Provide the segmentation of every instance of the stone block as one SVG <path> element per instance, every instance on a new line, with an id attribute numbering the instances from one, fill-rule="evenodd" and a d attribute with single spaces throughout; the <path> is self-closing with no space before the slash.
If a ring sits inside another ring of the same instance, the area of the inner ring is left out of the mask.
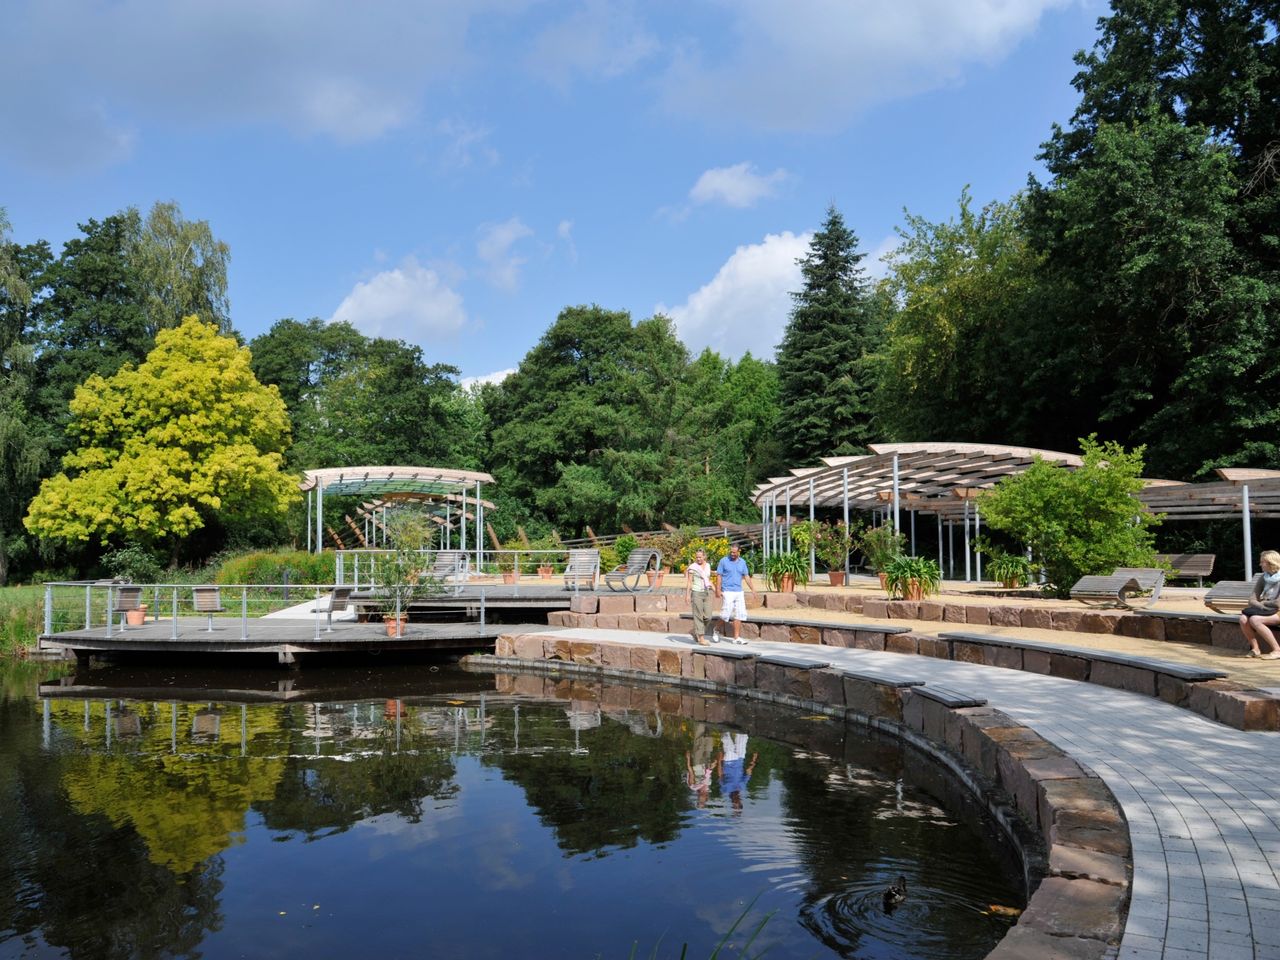
<path id="1" fill-rule="evenodd" d="M 812 688 L 809 676 L 809 671 L 796 668 L 763 663 L 758 663 L 756 669 L 756 686 L 759 690 L 808 700 L 812 698 Z"/>
<path id="2" fill-rule="evenodd" d="M 809 594 L 781 593 L 768 593 L 764 595 L 766 608 L 779 609 L 795 608 L 801 605 L 801 597 L 807 598 Z"/>
<path id="3" fill-rule="evenodd" d="M 1039 781 L 1039 816 L 1042 832 L 1048 844 L 1060 844 L 1092 850 L 1125 858 L 1130 854 L 1128 830 L 1116 802 L 1101 780 L 1091 777 Z"/>
<path id="4" fill-rule="evenodd" d="M 851 594 L 844 597 L 844 610 L 849 613 L 862 614 L 864 607 L 864 599 L 861 595 Z"/>
<path id="5" fill-rule="evenodd" d="M 761 623 L 759 626 L 759 638 L 764 641 L 785 643 L 790 641 L 790 632 L 789 628 L 786 624 L 774 623 Z"/>
<path id="6" fill-rule="evenodd" d="M 538 698 L 540 699 L 547 695 L 547 680 L 539 674 L 517 676 L 514 681 L 514 692 L 517 696 Z"/>
<path id="7" fill-rule="evenodd" d="M 919 613 L 919 601 L 891 600 L 887 604 L 887 616 L 893 619 L 918 619 Z"/>
<path id="8" fill-rule="evenodd" d="M 1072 879 L 1087 879 L 1126 887 L 1129 882 L 1127 863 L 1122 857 L 1055 843 L 1049 850 L 1049 869 L 1051 874 Z"/>
<path id="9" fill-rule="evenodd" d="M 1013 749 L 1005 752 L 1002 758 L 1007 757 L 1007 761 L 1001 763 L 1001 781 L 1015 798 L 1018 807 L 1034 826 L 1038 826 L 1039 808 L 1039 785 L 1042 781 L 1080 778 L 1086 774 L 1075 761 L 1066 756 L 1049 756 L 1041 758 L 1017 759 Z"/>
<path id="10" fill-rule="evenodd" d="M 1163 674 L 1156 674 L 1156 695 L 1162 700 L 1175 706 L 1186 707 L 1189 702 L 1191 684 L 1180 679 Z"/>
<path id="11" fill-rule="evenodd" d="M 1090 682 L 1101 685 L 1154 697 L 1156 693 L 1156 675 L 1152 670 L 1098 660 L 1092 663 L 1089 676 Z"/>
<path id="12" fill-rule="evenodd" d="M 1062 631 L 1081 632 L 1081 620 L 1085 612 L 1078 609 L 1053 609 L 1051 615 L 1053 629 Z"/>
<path id="13" fill-rule="evenodd" d="M 637 629 L 642 631 L 666 633 L 668 626 L 667 615 L 647 614 L 642 614 L 636 616 Z"/>
<path id="14" fill-rule="evenodd" d="M 933 657 L 939 659 L 952 659 L 951 642 L 934 636 L 921 634 L 918 638 L 918 655 Z"/>
<path id="15" fill-rule="evenodd" d="M 602 664 L 605 668 L 627 670 L 631 669 L 631 646 L 622 644 L 604 643 L 601 647 Z"/>
<path id="16" fill-rule="evenodd" d="M 1210 638 L 1211 645 L 1218 648 L 1239 651 L 1244 651 L 1249 649 L 1248 641 L 1244 638 L 1238 623 L 1230 623 L 1216 622 L 1211 625 Z"/>
<path id="17" fill-rule="evenodd" d="M 680 613 L 687 613 L 691 611 L 691 601 L 685 598 L 683 594 L 666 596 L 666 608 L 669 613 L 679 614 Z"/>
<path id="18" fill-rule="evenodd" d="M 1031 729 L 1015 723 L 1009 718 L 997 712 L 998 720 L 989 720 L 983 724 L 973 742 L 965 741 L 966 757 L 989 778 L 998 781 L 1000 774 L 1000 762 L 1002 755 L 1008 753 L 1012 745 L 1020 742 L 1028 744 L 1030 750 L 1039 751 L 1044 743 L 1043 739 Z"/>
<path id="19" fill-rule="evenodd" d="M 570 641 L 570 648 L 571 659 L 573 663 L 588 666 L 601 666 L 603 661 L 599 643 L 580 641 Z"/>
<path id="20" fill-rule="evenodd" d="M 1021 608 L 1020 615 L 1022 628 L 1045 629 L 1053 629 L 1052 614 L 1051 609 L 1043 607 L 1028 607 Z"/>
<path id="21" fill-rule="evenodd" d="M 844 677 L 843 682 L 844 703 L 847 709 L 869 717 L 878 717 L 900 723 L 903 719 L 902 697 L 900 688 L 874 683 L 870 681 Z"/>
<path id="22" fill-rule="evenodd" d="M 631 669 L 651 673 L 658 673 L 657 649 L 651 647 L 641 646 L 631 646 Z"/>
<path id="23" fill-rule="evenodd" d="M 852 629 L 823 628 L 822 633 L 822 645 L 846 648 L 855 646 L 856 631 Z"/>
<path id="24" fill-rule="evenodd" d="M 618 615 L 600 614 L 595 617 L 595 627 L 599 629 L 619 629 Z"/>
<path id="25" fill-rule="evenodd" d="M 550 611 L 547 615 L 547 622 L 549 626 L 563 627 L 567 625 L 568 612 L 564 611 Z"/>
<path id="26" fill-rule="evenodd" d="M 1024 671 L 1045 675 L 1050 674 L 1050 654 L 1043 650 L 1024 648 L 1022 656 L 1022 667 Z"/>
<path id="27" fill-rule="evenodd" d="M 945 604 L 943 610 L 942 621 L 952 623 L 967 623 L 965 605 L 957 604 Z"/>
<path id="28" fill-rule="evenodd" d="M 876 620 L 889 618 L 888 605 L 889 601 L 881 598 L 866 598 L 863 602 L 863 616 Z"/>
<path id="29" fill-rule="evenodd" d="M 656 666 L 659 673 L 671 676 L 682 676 L 683 672 L 681 664 L 681 651 L 669 648 L 657 648 L 656 653 Z"/>
<path id="30" fill-rule="evenodd" d="M 794 624 L 789 627 L 789 636 L 790 642 L 794 643 L 821 644 L 821 628 L 812 626 L 794 625 Z"/>
<path id="31" fill-rule="evenodd" d="M 570 611 L 576 613 L 593 615 L 599 612 L 599 599 L 596 595 L 576 593 L 571 599 L 570 606 Z"/>
<path id="32" fill-rule="evenodd" d="M 720 684 L 730 685 L 735 683 L 735 661 L 715 656 L 696 654 L 697 658 L 703 661 L 705 676 L 707 680 Z"/>
<path id="33" fill-rule="evenodd" d="M 1125 615 L 1109 612 L 1086 611 L 1081 615 L 1079 628 L 1080 632 L 1100 634 L 1115 634 L 1117 621 Z"/>
<path id="34" fill-rule="evenodd" d="M 1179 642 L 1199 644 L 1210 644 L 1212 639 L 1212 629 L 1214 622 L 1206 620 L 1175 618 L 1167 618 L 1164 623 L 1165 639 L 1172 642 Z"/>
<path id="35" fill-rule="evenodd" d="M 759 592 L 746 592 L 744 598 L 744 603 L 747 609 L 754 609 L 763 608 L 765 605 L 764 595 Z"/>
<path id="36" fill-rule="evenodd" d="M 659 594 L 639 594 L 634 597 L 635 612 L 641 613 L 668 612 L 667 596 Z"/>
<path id="37" fill-rule="evenodd" d="M 992 708 L 984 707 L 963 708 L 953 712 L 953 723 L 960 727 L 961 754 L 971 765 L 982 771 L 991 779 L 995 778 L 997 752 L 991 739 L 985 732 L 989 729 L 1007 727 L 1012 721 L 1008 717 Z M 983 767 L 984 756 L 988 764 L 987 768 Z"/>
<path id="38" fill-rule="evenodd" d="M 625 630 L 638 630 L 638 617 L 633 614 L 618 614 L 618 629 Z"/>
<path id="39" fill-rule="evenodd" d="M 1163 642 L 1166 638 L 1165 623 L 1164 619 L 1143 614 L 1127 614 L 1118 619 L 1116 633 L 1124 636 Z"/>
<path id="40" fill-rule="evenodd" d="M 944 605 L 940 602 L 927 600 L 919 602 L 917 618 L 923 621 L 940 621 L 943 619 Z"/>
<path id="41" fill-rule="evenodd" d="M 1214 720 L 1236 729 L 1248 731 L 1280 730 L 1280 702 L 1262 691 L 1243 690 L 1214 690 Z"/>
<path id="42" fill-rule="evenodd" d="M 658 710 L 658 692 L 655 688 L 647 686 L 638 686 L 630 689 L 630 710 L 644 714 L 651 715 Z"/>
<path id="43" fill-rule="evenodd" d="M 959 662 L 981 664 L 985 662 L 985 653 L 986 645 L 956 639 L 952 641 L 952 658 Z"/>
<path id="44" fill-rule="evenodd" d="M 1042 932 L 1054 937 L 1075 937 L 1104 942 L 1118 942 L 1123 931 L 1121 919 L 1128 895 L 1126 889 L 1093 881 L 1049 877 L 1043 880 L 1020 919 L 1018 926 Z"/>
<path id="45" fill-rule="evenodd" d="M 854 647 L 860 649 L 884 651 L 885 647 L 886 634 L 878 631 L 854 630 Z"/>
<path id="46" fill-rule="evenodd" d="M 739 686 L 750 688 L 754 688 L 756 684 L 756 661 L 752 659 L 733 660 L 734 670 L 734 683 Z"/>
<path id="47" fill-rule="evenodd" d="M 884 635 L 885 647 L 886 652 L 913 655 L 918 654 L 919 649 L 917 635 L 910 633 L 890 634 Z"/>
<path id="48" fill-rule="evenodd" d="M 740 629 L 740 634 L 741 638 L 750 640 L 759 638 L 760 625 L 752 622 L 742 622 Z"/>
<path id="49" fill-rule="evenodd" d="M 1005 605 L 988 607 L 989 623 L 994 626 L 1017 627 L 1022 627 L 1021 611 L 1018 607 Z"/>
<path id="50" fill-rule="evenodd" d="M 682 676 L 688 678 L 699 680 L 705 679 L 705 664 L 706 658 L 692 650 L 682 657 L 681 662 Z"/>
<path id="51" fill-rule="evenodd" d="M 1090 661 L 1067 654 L 1050 653 L 1050 675 L 1080 681 L 1088 681 L 1089 675 Z"/>
<path id="52" fill-rule="evenodd" d="M 663 714 L 681 716 L 684 698 L 678 691 L 660 690 L 658 694 L 657 710 Z"/>
<path id="53" fill-rule="evenodd" d="M 1021 670 L 1023 665 L 1023 652 L 1021 648 L 989 645 L 983 649 L 983 664 L 1009 669 Z"/>
<path id="54" fill-rule="evenodd" d="M 495 657 L 514 657 L 514 638 L 509 635 L 500 635 L 495 642 Z"/>
<path id="55" fill-rule="evenodd" d="M 902 702 L 902 717 L 901 722 L 907 727 L 921 733 L 924 733 L 925 721 L 924 712 L 925 704 L 932 702 L 921 696 L 911 692 L 909 688 L 900 691 Z"/>
<path id="56" fill-rule="evenodd" d="M 520 659 L 533 660 L 543 660 L 543 637 L 536 635 L 518 635 L 514 641 L 514 655 Z"/>
<path id="57" fill-rule="evenodd" d="M 964 605 L 965 617 L 966 624 L 990 625 L 990 612 L 989 608 L 983 605 Z"/>
<path id="58" fill-rule="evenodd" d="M 1011 928 L 991 952 L 987 954 L 985 960 L 1102 960 L 1109 955 L 1109 946 L 1101 941 L 1087 938 L 1049 935 L 1040 930 L 1028 928 L 1018 925 Z"/>
<path id="59" fill-rule="evenodd" d="M 834 707 L 841 708 L 845 707 L 845 701 L 842 674 L 837 671 L 829 669 L 816 669 L 809 672 L 809 677 L 812 699 L 820 703 Z"/>
<path id="60" fill-rule="evenodd" d="M 635 613 L 635 598 L 631 595 L 606 595 L 598 597 L 598 613 L 605 614 Z"/>
<path id="61" fill-rule="evenodd" d="M 922 700 L 923 730 L 925 736 L 939 744 L 945 743 L 947 726 L 952 710 L 948 707 L 934 700 L 913 695 L 913 699 Z"/>

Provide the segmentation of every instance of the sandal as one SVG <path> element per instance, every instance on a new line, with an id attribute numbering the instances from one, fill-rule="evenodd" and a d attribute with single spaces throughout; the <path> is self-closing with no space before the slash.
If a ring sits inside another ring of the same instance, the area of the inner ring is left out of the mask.
<path id="1" fill-rule="evenodd" d="M 704 638 L 700 638 L 696 641 L 698 645 L 706 646 L 710 646 L 710 643 Z"/>
<path id="2" fill-rule="evenodd" d="M 1262 654 L 1259 650 L 1250 650 L 1245 653 L 1245 657 L 1252 658 L 1261 658 Z"/>

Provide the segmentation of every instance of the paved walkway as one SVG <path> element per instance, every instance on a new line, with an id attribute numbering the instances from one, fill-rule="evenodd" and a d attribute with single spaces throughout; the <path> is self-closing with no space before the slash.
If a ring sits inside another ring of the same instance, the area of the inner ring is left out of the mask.
<path id="1" fill-rule="evenodd" d="M 1034 729 L 1095 771 L 1116 795 L 1128 820 L 1134 851 L 1134 879 L 1130 912 L 1119 956 L 1128 960 L 1280 960 L 1280 733 L 1244 733 L 1154 699 L 1089 684 L 1011 670 L 917 657 L 850 649 L 752 641 L 748 649 L 826 660 L 837 666 L 872 665 L 900 669 L 908 665 L 913 676 L 986 697 L 991 705 Z M 548 628 L 547 633 L 603 641 L 689 647 L 689 639 L 628 631 Z"/>

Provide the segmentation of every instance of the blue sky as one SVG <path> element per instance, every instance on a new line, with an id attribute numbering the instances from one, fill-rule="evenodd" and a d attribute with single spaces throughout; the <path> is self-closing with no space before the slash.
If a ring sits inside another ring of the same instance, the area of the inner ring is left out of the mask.
<path id="1" fill-rule="evenodd" d="M 592 302 L 642 318 L 660 309 L 672 316 L 689 347 L 771 356 L 785 324 L 807 238 L 834 201 L 873 261 L 890 248 L 904 208 L 934 220 L 950 216 L 966 183 L 978 203 L 1006 198 L 1024 185 L 1052 122 L 1067 122 L 1075 104 L 1073 52 L 1092 46 L 1104 5 L 1096 0 L 654 0 L 643 3 L 420 0 L 5 0 L 0 80 L 0 197 L 19 243 L 45 238 L 59 248 L 85 219 L 175 199 L 188 219 L 205 219 L 231 248 L 230 295 L 234 325 L 250 339 L 281 317 L 347 319 L 366 332 L 421 344 L 429 361 L 453 363 L 470 379 L 514 367 L 565 305 Z"/>

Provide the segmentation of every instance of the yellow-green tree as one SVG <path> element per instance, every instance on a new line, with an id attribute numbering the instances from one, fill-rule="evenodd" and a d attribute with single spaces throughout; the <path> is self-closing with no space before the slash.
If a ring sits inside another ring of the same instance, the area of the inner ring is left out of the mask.
<path id="1" fill-rule="evenodd" d="M 221 515 L 241 524 L 272 520 L 299 498 L 295 480 L 283 471 L 283 453 L 289 441 L 288 413 L 276 387 L 262 385 L 251 372 L 249 351 L 192 315 L 175 328 L 157 333 L 156 346 L 138 368 L 128 364 L 109 379 L 94 375 L 78 388 L 71 403 L 71 433 L 80 446 L 63 458 L 64 471 L 42 483 L 23 523 L 39 537 L 70 542 L 138 542 L 167 549 L 175 559 L 183 540 Z"/>

